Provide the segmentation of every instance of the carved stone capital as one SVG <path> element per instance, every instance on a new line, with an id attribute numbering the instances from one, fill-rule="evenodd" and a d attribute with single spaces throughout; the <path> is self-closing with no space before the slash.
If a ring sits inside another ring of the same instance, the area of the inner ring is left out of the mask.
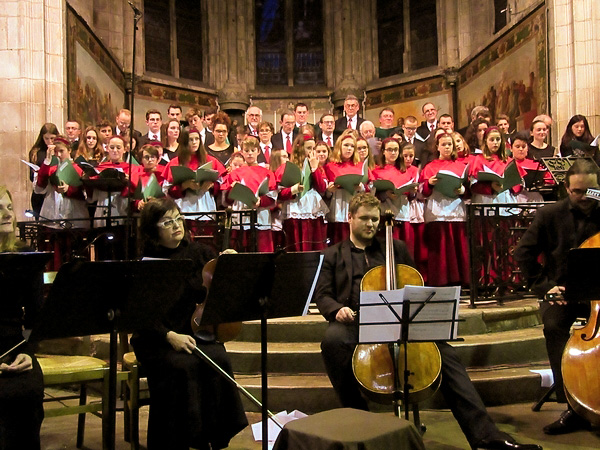
<path id="1" fill-rule="evenodd" d="M 239 110 L 246 110 L 250 104 L 250 100 L 246 84 L 232 83 L 226 83 L 223 88 L 219 91 L 218 95 L 220 107 L 223 110 L 230 110 L 234 109 Z"/>

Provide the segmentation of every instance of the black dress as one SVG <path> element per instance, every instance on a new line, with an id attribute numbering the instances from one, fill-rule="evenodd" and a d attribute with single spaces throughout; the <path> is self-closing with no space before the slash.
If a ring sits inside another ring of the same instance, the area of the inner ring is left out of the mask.
<path id="1" fill-rule="evenodd" d="M 34 347 L 27 343 L 14 350 L 3 362 L 10 364 L 18 354 L 23 353 L 32 357 L 33 369 L 25 372 L 0 374 L 0 450 L 25 449 L 40 449 L 40 429 L 44 415 L 43 408 L 43 375 L 38 362 L 34 355 Z M 26 279 L 15 274 L 4 274 L 0 271 L 0 284 L 3 288 L 0 300 L 0 355 L 23 340 L 22 327 L 30 328 L 41 305 L 42 293 L 42 279 L 36 280 Z"/>
<path id="2" fill-rule="evenodd" d="M 167 332 L 172 331 L 182 334 L 192 335 L 190 320 L 197 304 L 205 298 L 205 290 L 202 286 L 201 269 L 214 255 L 212 249 L 201 244 L 182 241 L 177 249 L 160 248 L 145 256 L 174 259 L 189 259 L 194 263 L 195 275 L 188 281 L 183 294 L 167 314 L 153 329 L 140 332 L 131 339 L 136 355 L 148 377 L 151 400 L 148 430 L 148 449 L 187 449 L 191 447 L 203 449 L 210 443 L 213 449 L 228 447 L 229 440 L 248 425 L 238 390 L 198 356 L 175 351 L 166 339 Z M 229 358 L 222 343 L 197 340 L 199 348 L 231 375 L 233 374 Z"/>

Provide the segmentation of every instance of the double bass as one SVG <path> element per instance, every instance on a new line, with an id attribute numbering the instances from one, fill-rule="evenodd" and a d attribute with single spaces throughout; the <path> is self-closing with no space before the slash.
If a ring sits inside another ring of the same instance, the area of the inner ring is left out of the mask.
<path id="1" fill-rule="evenodd" d="M 394 401 L 394 395 L 397 389 L 404 393 L 404 387 L 403 378 L 397 375 L 404 373 L 405 367 L 404 346 L 400 346 L 396 343 L 390 344 L 358 344 L 353 355 L 353 369 L 355 377 L 369 398 L 380 403 L 390 403 Z M 410 386 L 409 395 L 409 402 L 414 404 L 424 400 L 435 393 L 441 382 L 441 356 L 438 348 L 433 342 L 421 342 L 407 344 L 407 357 L 410 373 L 409 382 Z M 415 268 L 402 264 L 395 264 L 393 245 L 392 228 L 393 216 L 386 214 L 386 266 L 378 266 L 371 269 L 366 273 L 361 281 L 361 291 L 395 290 L 408 285 L 424 286 L 422 275 Z M 394 358 L 398 366 L 394 366 Z M 398 357 L 393 358 L 392 352 Z"/>
<path id="2" fill-rule="evenodd" d="M 597 373 L 600 366 L 600 299 L 590 300 L 591 313 L 584 327 L 575 328 L 563 352 L 561 369 L 563 377 L 564 387 L 568 403 L 576 413 L 595 425 L 600 425 L 600 378 Z M 579 248 L 600 248 L 600 232 L 584 241 Z"/>

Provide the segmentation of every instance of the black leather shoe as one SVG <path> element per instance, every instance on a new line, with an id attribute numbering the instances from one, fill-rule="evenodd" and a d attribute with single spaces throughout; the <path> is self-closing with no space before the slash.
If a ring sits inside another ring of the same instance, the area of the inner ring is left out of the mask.
<path id="1" fill-rule="evenodd" d="M 480 442 L 473 447 L 473 450 L 543 450 L 541 446 L 534 444 L 522 444 L 506 440 L 498 439 L 494 439 L 492 440 L 485 440 Z"/>
<path id="2" fill-rule="evenodd" d="M 559 419 L 543 428 L 544 434 L 553 435 L 565 434 L 581 430 L 589 430 L 591 425 L 587 421 L 570 409 L 568 409 L 562 413 Z"/>

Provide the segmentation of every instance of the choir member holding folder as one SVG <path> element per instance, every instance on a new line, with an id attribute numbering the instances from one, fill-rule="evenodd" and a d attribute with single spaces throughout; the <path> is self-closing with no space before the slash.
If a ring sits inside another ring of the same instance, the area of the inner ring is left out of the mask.
<path id="1" fill-rule="evenodd" d="M 332 245 L 343 240 L 349 236 L 348 214 L 350 201 L 355 192 L 365 191 L 365 186 L 369 178 L 368 168 L 365 174 L 365 165 L 360 163 L 360 157 L 357 150 L 357 141 L 354 130 L 346 129 L 336 141 L 328 164 L 325 167 L 326 178 L 329 183 L 327 190 L 332 193 L 329 206 L 328 225 L 328 236 Z"/>
<path id="2" fill-rule="evenodd" d="M 70 142 L 62 136 L 57 136 L 54 140 L 54 146 L 49 147 L 39 171 L 34 192 L 45 195 L 40 214 L 43 218 L 53 220 L 90 219 L 87 207 L 81 179 L 83 172 L 81 168 L 70 160 Z M 89 228 L 89 220 L 78 220 L 70 223 L 72 227 Z"/>
<path id="3" fill-rule="evenodd" d="M 452 135 L 446 132 L 436 136 L 436 143 L 438 159 L 432 161 L 423 168 L 420 178 L 422 186 L 422 193 L 427 199 L 424 215 L 425 221 L 425 237 L 428 244 L 427 283 L 434 286 L 454 285 L 461 284 L 466 286 L 469 282 L 469 268 L 468 241 L 466 235 L 466 210 L 462 197 L 465 192 L 464 182 L 466 181 L 467 167 L 464 163 L 456 161 L 457 156 L 456 149 Z"/>
<path id="4" fill-rule="evenodd" d="M 163 191 L 173 198 L 183 213 L 212 212 L 218 210 L 215 199 L 219 191 L 219 184 L 215 182 L 226 173 L 226 169 L 217 158 L 207 154 L 201 140 L 200 132 L 194 127 L 181 133 L 179 149 L 179 155 L 169 161 L 163 172 L 166 180 L 163 186 Z M 209 216 L 199 216 L 198 220 L 210 220 Z M 192 217 L 188 216 L 188 226 L 194 225 L 191 221 Z M 196 228 L 193 232 L 199 232 Z"/>
<path id="5" fill-rule="evenodd" d="M 134 196 L 134 211 L 141 211 L 149 199 L 163 197 L 162 185 L 164 184 L 163 166 L 159 165 L 160 152 L 154 145 L 146 144 L 141 148 L 142 164 L 143 169 L 132 173 L 132 182 L 135 187 Z"/>
<path id="6" fill-rule="evenodd" d="M 324 172 L 319 169 L 319 161 L 316 155 L 315 144 L 315 138 L 310 135 L 300 135 L 294 140 L 291 159 L 275 171 L 275 178 L 279 189 L 278 200 L 281 204 L 283 227 L 286 238 L 286 250 L 291 251 L 302 251 L 321 250 L 326 247 L 327 230 L 324 218 L 329 210 L 322 197 L 326 190 L 326 183 L 323 176 Z"/>
<path id="7" fill-rule="evenodd" d="M 259 165 L 257 160 L 260 149 L 258 140 L 252 136 L 248 136 L 242 142 L 242 153 L 245 159 L 246 165 L 233 170 L 224 180 L 221 188 L 224 192 L 224 203 L 232 205 L 234 211 L 257 208 L 257 248 L 259 252 L 272 252 L 274 248 L 271 230 L 271 209 L 275 207 L 277 196 L 275 179 L 273 173 L 268 169 Z M 250 237 L 248 226 L 243 224 L 242 238 L 247 244 Z M 232 236 L 237 235 L 237 230 L 233 230 Z"/>
<path id="8" fill-rule="evenodd" d="M 412 228 L 410 222 L 410 201 L 416 197 L 418 185 L 417 168 L 411 165 L 409 169 L 406 168 L 403 157 L 400 156 L 400 144 L 397 139 L 390 137 L 383 140 L 382 145 L 382 163 L 372 171 L 374 179 L 373 185 L 378 197 L 382 202 L 382 211 L 391 210 L 394 215 L 395 226 L 393 230 L 394 238 L 403 240 L 407 245 L 412 258 L 414 253 Z"/>
<path id="9" fill-rule="evenodd" d="M 123 161 L 126 145 L 125 141 L 121 136 L 113 135 L 108 139 L 107 150 L 107 160 L 98 165 L 95 169 L 95 174 L 89 178 L 93 189 L 93 194 L 87 198 L 97 202 L 95 217 L 100 218 L 104 217 L 127 216 L 128 195 L 132 186 L 129 178 L 130 164 Z M 132 173 L 139 170 L 139 166 L 134 166 L 130 168 Z"/>
<path id="10" fill-rule="evenodd" d="M 515 194 L 521 191 L 522 176 L 526 173 L 521 169 L 507 156 L 504 140 L 500 131 L 497 127 L 488 127 L 484 134 L 483 153 L 476 155 L 470 167 L 471 187 L 473 195 L 473 203 L 515 203 Z"/>

